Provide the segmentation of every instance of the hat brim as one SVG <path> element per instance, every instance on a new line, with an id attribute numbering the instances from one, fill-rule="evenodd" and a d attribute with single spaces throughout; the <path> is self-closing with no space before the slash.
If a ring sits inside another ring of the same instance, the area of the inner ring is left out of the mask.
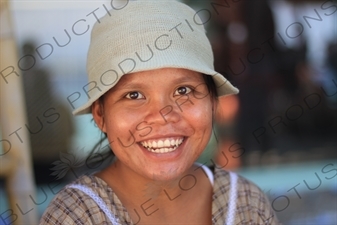
<path id="1" fill-rule="evenodd" d="M 214 70 L 213 73 L 208 73 L 200 72 L 203 74 L 212 76 L 213 79 L 216 86 L 217 92 L 219 97 L 230 95 L 238 94 L 239 92 L 238 88 L 234 87 L 222 74 L 218 73 Z M 100 97 L 110 90 L 111 89 L 107 89 L 99 96 L 95 98 L 95 97 L 90 98 L 87 102 L 73 111 L 73 115 L 77 115 L 90 114 L 91 112 L 91 107 L 94 102 Z M 156 68 L 159 69 L 161 68 Z M 199 72 L 201 71 L 196 71 Z"/>

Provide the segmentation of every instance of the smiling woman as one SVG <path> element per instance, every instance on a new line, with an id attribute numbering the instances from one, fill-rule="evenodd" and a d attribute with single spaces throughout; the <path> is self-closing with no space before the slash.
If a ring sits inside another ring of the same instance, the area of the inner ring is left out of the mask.
<path id="1" fill-rule="evenodd" d="M 94 85 L 88 102 L 74 111 L 75 115 L 91 113 L 97 125 L 107 136 L 111 149 L 116 157 L 112 164 L 103 170 L 92 175 L 85 175 L 63 189 L 50 204 L 41 219 L 40 224 L 224 224 L 278 224 L 266 197 L 258 187 L 241 177 L 217 167 L 211 168 L 195 163 L 205 148 L 211 136 L 213 119 L 216 111 L 218 97 L 239 93 L 237 89 L 213 68 L 213 54 L 203 26 L 192 9 L 181 3 L 174 1 L 153 1 L 140 0 L 131 2 L 124 8 L 118 11 L 112 10 L 93 27 L 87 65 L 89 84 Z M 148 52 L 148 43 L 154 43 L 155 40 L 168 47 L 157 51 L 149 60 L 135 64 L 123 64 L 125 70 L 120 68 L 120 62 L 126 62 L 135 52 L 140 53 Z M 108 86 L 100 82 L 104 74 L 104 79 L 113 79 Z M 193 20 L 198 22 L 193 26 L 179 26 Z M 108 77 L 108 72 L 121 70 L 123 74 L 111 73 L 111 78 Z M 173 30 L 176 31 L 169 36 L 164 35 Z M 158 36 L 167 38 L 159 41 Z"/>
<path id="2" fill-rule="evenodd" d="M 102 101 L 97 101 L 93 104 L 92 113 L 97 124 L 102 131 L 106 133 L 117 158 L 114 169 L 126 166 L 133 171 L 138 171 L 133 176 L 134 181 L 137 174 L 148 179 L 168 180 L 175 179 L 189 169 L 207 145 L 212 131 L 212 114 L 213 102 L 210 96 L 200 99 L 194 98 L 195 87 L 204 82 L 203 77 L 200 73 L 184 69 L 166 68 L 134 73 L 122 77 L 118 84 L 106 93 Z M 163 117 L 159 112 L 168 105 L 172 106 L 172 110 Z M 141 122 L 150 129 L 137 131 L 137 125 Z M 127 174 L 122 174 L 118 172 L 119 176 L 129 179 Z M 135 140 L 130 141 L 130 132 L 134 134 Z M 185 102 L 179 108 L 176 103 L 180 101 Z M 114 141 L 114 134 L 118 134 L 118 142 Z M 209 92 L 205 89 L 201 91 Z"/>

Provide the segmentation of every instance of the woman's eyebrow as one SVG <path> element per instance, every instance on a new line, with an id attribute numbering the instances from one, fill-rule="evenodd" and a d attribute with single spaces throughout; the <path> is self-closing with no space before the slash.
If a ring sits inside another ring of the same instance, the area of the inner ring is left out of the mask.
<path id="1" fill-rule="evenodd" d="M 145 88 L 149 86 L 150 85 L 146 83 L 145 84 L 143 80 L 138 80 L 134 81 L 128 81 L 124 82 L 120 85 L 119 89 L 138 89 Z M 204 80 L 199 78 L 199 77 L 192 75 L 188 75 L 186 76 L 180 77 L 171 80 L 170 83 L 175 84 L 185 83 L 189 82 L 198 83 L 204 83 Z M 170 81 L 165 81 L 165 82 L 169 82 Z M 169 86 L 169 83 L 168 84 Z"/>
<path id="2" fill-rule="evenodd" d="M 142 82 L 127 82 L 127 83 L 120 85 L 119 89 L 120 88 L 121 89 L 134 89 L 143 88 L 147 86 L 147 85 Z"/>
<path id="3" fill-rule="evenodd" d="M 200 77 L 194 76 L 183 76 L 185 77 L 180 77 L 176 79 L 173 80 L 174 83 L 178 83 L 191 82 L 197 82 L 204 83 L 204 80 L 199 78 Z"/>

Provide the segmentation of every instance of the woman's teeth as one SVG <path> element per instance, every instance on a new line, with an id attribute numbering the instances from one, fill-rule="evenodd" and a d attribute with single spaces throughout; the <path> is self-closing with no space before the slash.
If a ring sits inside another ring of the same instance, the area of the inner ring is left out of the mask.
<path id="1" fill-rule="evenodd" d="M 166 153 L 174 151 L 179 145 L 183 142 L 184 138 L 172 139 L 171 137 L 170 139 L 156 140 L 144 141 L 140 143 L 148 150 L 148 151 L 156 153 Z"/>

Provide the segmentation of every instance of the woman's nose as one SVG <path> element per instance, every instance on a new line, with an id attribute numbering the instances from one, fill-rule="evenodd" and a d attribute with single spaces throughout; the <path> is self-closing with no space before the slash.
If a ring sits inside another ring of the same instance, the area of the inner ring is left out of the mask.
<path id="1" fill-rule="evenodd" d="M 164 124 L 169 123 L 176 123 L 180 121 L 181 117 L 181 111 L 175 101 L 174 101 L 170 99 L 160 98 L 155 98 L 157 99 L 151 101 L 148 106 L 148 108 L 146 112 L 145 121 L 152 124 L 156 123 L 164 125 Z"/>

